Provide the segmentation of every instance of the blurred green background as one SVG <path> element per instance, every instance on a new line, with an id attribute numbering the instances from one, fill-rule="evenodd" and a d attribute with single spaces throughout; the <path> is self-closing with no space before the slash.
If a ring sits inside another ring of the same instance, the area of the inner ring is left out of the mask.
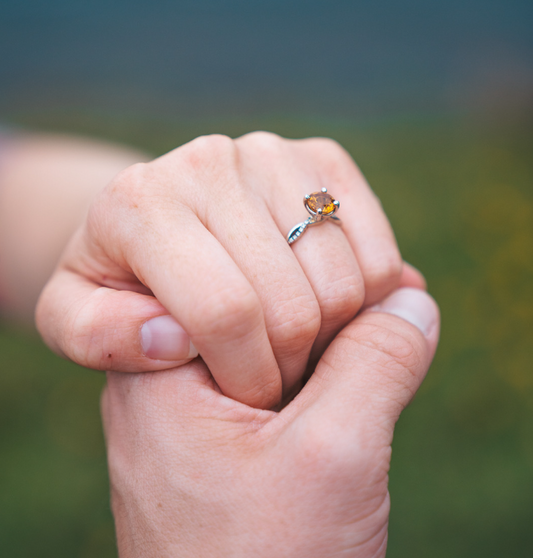
<path id="1" fill-rule="evenodd" d="M 35 129 L 67 131 L 124 142 L 159 155 L 201 134 L 216 132 L 235 136 L 260 128 L 291 137 L 321 135 L 335 138 L 353 155 L 381 200 L 395 230 L 404 258 L 423 271 L 442 312 L 442 337 L 436 359 L 419 394 L 400 419 L 394 443 L 390 488 L 392 496 L 389 553 L 390 558 L 529 557 L 533 555 L 533 114 L 529 67 L 531 49 L 521 50 L 520 65 L 500 64 L 498 87 L 477 88 L 445 76 L 456 103 L 442 101 L 440 84 L 419 79 L 424 72 L 388 82 L 376 80 L 374 90 L 385 83 L 388 97 L 380 96 L 374 104 L 354 85 L 352 102 L 346 102 L 344 85 L 333 78 L 328 90 L 302 91 L 286 76 L 277 76 L 277 87 L 287 82 L 288 100 L 285 104 L 269 90 L 263 97 L 257 92 L 262 82 L 230 74 L 223 79 L 245 89 L 241 110 L 230 89 L 221 92 L 222 102 L 213 92 L 204 114 L 197 92 L 209 88 L 209 79 L 187 89 L 171 110 L 165 104 L 173 89 L 155 96 L 162 104 L 151 111 L 138 100 L 126 108 L 114 106 L 112 101 L 87 101 L 78 90 L 70 91 L 69 101 L 54 102 L 54 79 L 63 85 L 69 76 L 49 61 L 48 94 L 29 102 L 11 93 L 26 83 L 17 73 L 3 98 L 3 121 Z M 84 370 L 51 354 L 33 334 L 3 323 L 0 329 L 0 555 L 12 558 L 47 557 L 116 557 L 98 402 L 104 376 Z M 390 107 L 389 99 L 408 98 L 406 83 L 419 104 Z M 515 33 L 524 28 L 524 17 L 516 14 L 503 23 Z M 40 26 L 44 25 L 14 12 L 13 21 Z M 411 22 L 413 32 L 426 28 L 424 19 Z M 204 20 L 216 27 L 217 18 L 207 11 Z M 377 28 L 390 16 L 376 13 Z M 101 81 L 103 90 L 113 88 L 105 74 Z M 501 68 L 516 68 L 512 80 Z M 463 23 L 469 14 L 452 12 Z M 302 97 L 305 109 L 289 100 Z M 368 61 L 364 51 L 350 54 Z M 366 109 L 359 113 L 350 106 L 359 104 Z M 439 59 L 434 52 L 426 64 Z M 416 49 L 402 55 L 416 57 Z M 323 106 L 331 98 L 335 108 Z M 10 69 L 5 61 L 0 73 Z M 472 9 L 481 5 L 466 1 Z M 382 40 L 392 53 L 394 46 Z"/>

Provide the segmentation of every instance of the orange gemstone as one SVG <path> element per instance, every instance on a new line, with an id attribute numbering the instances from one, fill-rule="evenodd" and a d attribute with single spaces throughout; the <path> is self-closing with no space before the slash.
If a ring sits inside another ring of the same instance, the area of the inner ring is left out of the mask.
<path id="1" fill-rule="evenodd" d="M 317 214 L 319 209 L 322 209 L 322 215 L 328 215 L 334 212 L 336 208 L 334 204 L 334 198 L 330 194 L 322 192 L 317 192 L 310 194 L 310 198 L 306 200 L 306 204 L 313 213 Z"/>

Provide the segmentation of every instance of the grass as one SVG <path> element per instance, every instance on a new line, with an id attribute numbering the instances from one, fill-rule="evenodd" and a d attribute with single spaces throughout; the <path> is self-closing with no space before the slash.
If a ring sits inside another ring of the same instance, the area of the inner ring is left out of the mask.
<path id="1" fill-rule="evenodd" d="M 200 122 L 144 120 L 125 116 L 59 114 L 17 117 L 13 120 L 32 127 L 73 131 L 126 142 L 160 154 L 202 133 L 220 132 L 235 136 L 254 129 L 267 129 L 292 137 L 323 135 L 334 137 L 350 151 L 379 195 L 395 229 L 404 258 L 424 271 L 431 291 L 441 306 L 443 321 L 442 338 L 436 359 L 418 396 L 399 421 L 394 445 L 391 483 L 392 505 L 389 558 L 491 558 L 531 556 L 533 513 L 533 199 L 533 136 L 530 118 L 502 120 L 459 117 L 408 118 L 363 124 L 283 117 L 236 119 Z M 14 558 L 115 556 L 113 526 L 109 508 L 104 448 L 98 413 L 98 398 L 104 377 L 55 358 L 32 334 L 18 332 L 6 325 L 0 331 L 0 536 L 2 555 Z"/>

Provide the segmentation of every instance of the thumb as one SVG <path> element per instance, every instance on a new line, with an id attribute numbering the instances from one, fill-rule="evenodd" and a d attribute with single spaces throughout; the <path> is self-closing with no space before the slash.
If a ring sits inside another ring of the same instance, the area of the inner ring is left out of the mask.
<path id="1" fill-rule="evenodd" d="M 131 372 L 140 372 L 162 370 L 181 365 L 196 357 L 198 353 L 185 331 L 159 302 L 152 296 L 130 290 L 119 290 L 101 286 L 61 266 L 55 273 L 41 294 L 36 311 L 36 324 L 43 338 L 50 348 L 60 355 L 71 359 L 80 365 L 95 369 Z"/>
<path id="2" fill-rule="evenodd" d="M 323 356 L 311 378 L 294 403 L 300 411 L 319 412 L 321 417 L 345 425 L 352 423 L 358 416 L 365 415 L 365 420 L 374 418 L 381 423 L 391 421 L 393 425 L 401 412 L 414 396 L 426 374 L 434 355 L 438 342 L 440 322 L 438 307 L 433 298 L 423 291 L 411 288 L 400 288 L 380 303 L 361 314 L 339 333 Z"/>

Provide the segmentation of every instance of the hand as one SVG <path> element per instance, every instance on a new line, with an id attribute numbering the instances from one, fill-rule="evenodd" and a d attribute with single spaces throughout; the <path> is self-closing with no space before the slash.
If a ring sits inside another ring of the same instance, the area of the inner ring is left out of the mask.
<path id="1" fill-rule="evenodd" d="M 297 390 L 310 358 L 315 363 L 337 332 L 349 322 L 363 306 L 377 302 L 399 285 L 403 264 L 391 229 L 378 201 L 348 154 L 335 142 L 325 139 L 288 140 L 261 131 L 233 140 L 220 135 L 200 138 L 150 163 L 136 165 L 121 173 L 97 198 L 87 220 L 70 243 L 36 310 L 38 327 L 46 342 L 57 352 L 91 368 L 120 371 L 147 371 L 165 369 L 184 363 L 200 353 L 223 393 L 253 407 L 270 408 L 279 402 L 283 388 L 285 394 Z M 290 248 L 284 238 L 289 230 L 307 217 L 302 201 L 304 195 L 325 187 L 341 202 L 342 229 L 330 223 L 311 228 Z"/>
<path id="2" fill-rule="evenodd" d="M 424 291 L 401 288 L 372 311 L 364 311 L 336 337 L 301 393 L 280 414 L 251 408 L 222 396 L 200 358 L 178 369 L 152 374 L 108 373 L 108 385 L 102 400 L 117 539 L 121 558 L 210 557 L 320 558 L 329 557 L 378 558 L 385 557 L 389 509 L 388 474 L 394 425 L 401 411 L 412 399 L 426 373 L 435 350 L 439 332 L 438 308 Z"/>

